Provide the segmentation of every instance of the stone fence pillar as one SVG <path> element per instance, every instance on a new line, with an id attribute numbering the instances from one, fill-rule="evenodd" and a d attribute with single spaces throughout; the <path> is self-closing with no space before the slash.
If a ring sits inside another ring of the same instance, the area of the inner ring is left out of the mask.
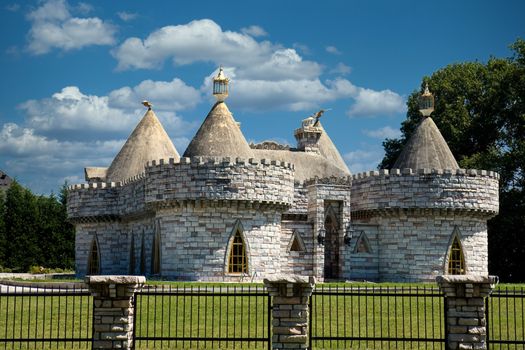
<path id="1" fill-rule="evenodd" d="M 448 275 L 436 277 L 437 283 L 445 296 L 445 333 L 446 349 L 487 349 L 486 337 L 485 298 L 489 296 L 494 287 L 497 277 L 493 276 Z"/>
<path id="2" fill-rule="evenodd" d="M 86 276 L 85 281 L 94 298 L 93 319 L 93 336 L 92 349 L 132 349 L 133 345 L 133 334 L 134 312 L 133 307 L 134 293 L 140 289 L 145 282 L 145 276 L 125 276 L 102 275 L 98 276 Z"/>
<path id="3" fill-rule="evenodd" d="M 289 276 L 276 276 L 272 278 L 264 279 L 264 283 L 268 291 L 273 298 L 272 307 L 272 328 L 273 332 L 272 343 L 272 349 L 308 349 L 309 297 L 311 296 L 315 283 L 314 277 L 297 276 L 293 275 Z"/>

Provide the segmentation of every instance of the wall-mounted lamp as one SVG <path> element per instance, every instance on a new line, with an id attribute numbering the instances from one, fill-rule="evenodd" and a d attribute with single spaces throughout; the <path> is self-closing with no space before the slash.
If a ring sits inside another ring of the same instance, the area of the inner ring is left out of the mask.
<path id="1" fill-rule="evenodd" d="M 355 231 L 351 226 L 349 226 L 344 236 L 344 244 L 348 246 L 350 246 L 353 235 Z"/>
<path id="2" fill-rule="evenodd" d="M 321 228 L 319 231 L 317 238 L 318 242 L 319 245 L 323 245 L 325 244 L 325 240 L 326 232 L 324 228 Z"/>

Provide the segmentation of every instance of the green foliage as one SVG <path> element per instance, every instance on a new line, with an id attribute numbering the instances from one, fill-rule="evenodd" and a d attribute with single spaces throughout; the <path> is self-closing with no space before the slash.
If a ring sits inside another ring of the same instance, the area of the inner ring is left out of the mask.
<path id="1" fill-rule="evenodd" d="M 511 47 L 514 51 L 514 56 L 509 58 L 490 58 L 486 64 L 479 62 L 469 62 L 452 64 L 423 79 L 420 90 L 412 93 L 408 100 L 407 118 L 401 125 L 402 136 L 398 139 L 387 139 L 383 143 L 386 154 L 378 168 L 391 168 L 401 151 L 403 146 L 410 137 L 421 119 L 417 101 L 420 93 L 426 82 L 435 96 L 436 104 L 432 117 L 446 140 L 460 167 L 493 170 L 500 174 L 500 215 L 489 222 L 489 272 L 498 275 L 504 281 L 525 281 L 525 270 L 519 268 L 520 261 L 525 254 L 525 84 L 525 41 L 519 38 Z"/>
<path id="2" fill-rule="evenodd" d="M 0 207 L 0 246 L 4 248 L 0 253 L 0 264 L 10 268 L 15 272 L 26 272 L 33 266 L 44 266 L 54 268 L 72 268 L 74 264 L 74 227 L 67 222 L 65 184 L 58 200 L 54 195 L 48 196 L 37 196 L 14 181 L 5 194 L 5 199 Z"/>

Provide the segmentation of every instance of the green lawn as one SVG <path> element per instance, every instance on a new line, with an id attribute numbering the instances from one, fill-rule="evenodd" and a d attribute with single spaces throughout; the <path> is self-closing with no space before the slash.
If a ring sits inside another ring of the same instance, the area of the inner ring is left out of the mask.
<path id="1" fill-rule="evenodd" d="M 219 348 L 268 348 L 265 341 L 238 343 L 221 340 L 217 338 L 268 338 L 268 296 L 261 295 L 262 285 L 209 284 L 195 283 L 174 283 L 167 286 L 178 293 L 155 294 L 143 293 L 137 295 L 136 337 L 141 338 L 157 338 L 157 340 L 138 340 L 136 349 Z M 443 319 L 443 299 L 432 295 L 440 292 L 427 285 L 406 285 L 362 284 L 354 285 L 327 284 L 319 285 L 312 299 L 312 337 L 425 338 L 440 339 L 444 338 Z M 0 295 L 0 339 L 16 339 L 91 338 L 92 297 L 88 296 L 12 296 Z M 499 286 L 489 302 L 489 330 L 491 339 L 525 339 L 524 328 L 524 300 L 525 288 L 521 286 Z M 440 349 L 444 346 L 438 342 L 406 342 L 340 340 L 319 340 L 313 341 L 314 348 L 375 349 Z M 0 342 L 0 349 L 90 349 L 90 344 L 69 342 L 64 344 L 39 341 L 35 342 L 10 343 Z M 491 344 L 491 349 L 521 349 L 521 346 Z M 342 293 L 333 296 L 325 293 L 336 289 Z M 162 286 L 154 284 L 149 287 L 161 290 Z M 358 289 L 368 295 L 356 295 Z M 411 296 L 415 291 L 424 296 Z M 509 298 L 501 298 L 505 292 Z"/>

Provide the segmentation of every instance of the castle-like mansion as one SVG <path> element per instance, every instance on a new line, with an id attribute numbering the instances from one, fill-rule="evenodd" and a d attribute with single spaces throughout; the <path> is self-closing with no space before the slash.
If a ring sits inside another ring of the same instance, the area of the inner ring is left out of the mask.
<path id="1" fill-rule="evenodd" d="M 108 168 L 85 168 L 86 183 L 69 187 L 68 214 L 76 229 L 76 271 L 79 276 L 90 274 L 141 274 L 176 280 L 233 281 L 259 281 L 273 274 L 290 273 L 315 276 L 319 280 L 429 281 L 442 274 L 488 275 L 487 220 L 498 212 L 498 174 L 491 171 L 460 169 L 449 148 L 430 116 L 424 117 L 402 152 L 393 169 L 374 171 L 352 175 L 319 119 L 321 112 L 305 119 L 294 133 L 297 143 L 296 149 L 273 142 L 249 145 L 224 101 L 228 92 L 228 81 L 221 70 L 214 80 L 214 93 L 218 101 L 213 107 L 181 157 L 150 107 Z"/>

